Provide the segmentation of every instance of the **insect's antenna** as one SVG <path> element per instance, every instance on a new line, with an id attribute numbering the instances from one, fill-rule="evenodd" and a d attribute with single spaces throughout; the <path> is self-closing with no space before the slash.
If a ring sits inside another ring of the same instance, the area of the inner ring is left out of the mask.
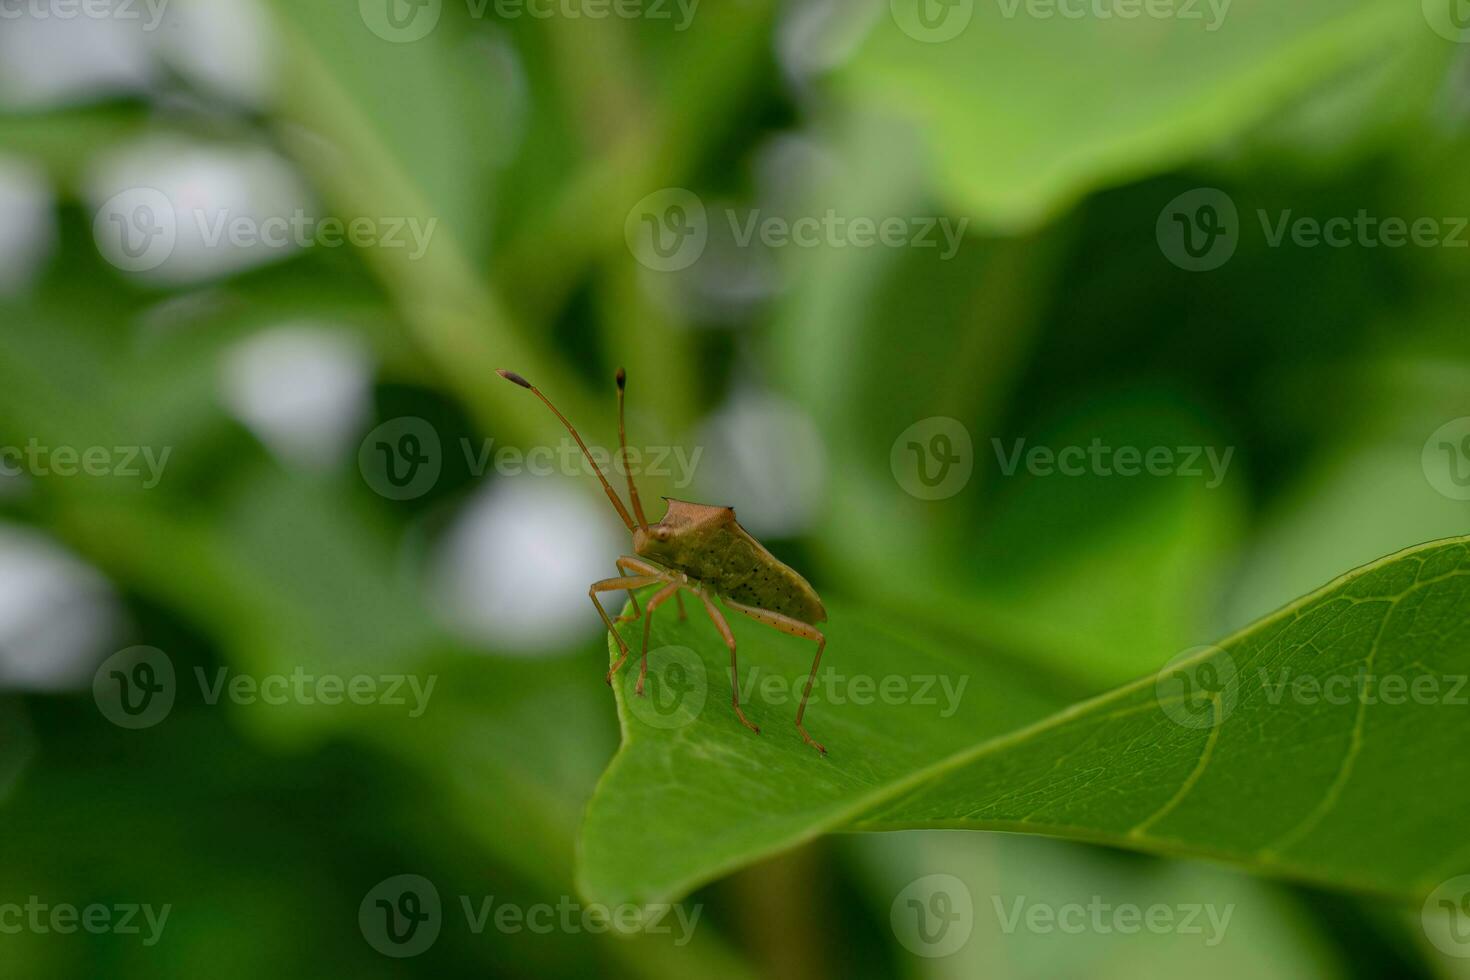
<path id="1" fill-rule="evenodd" d="M 626 371 L 620 366 L 616 373 L 618 412 L 618 427 L 620 447 L 622 452 L 631 505 L 639 526 L 647 531 L 648 523 L 639 496 L 631 469 L 628 464 L 628 456 L 624 422 L 624 392 L 626 380 Z"/>
<path id="2" fill-rule="evenodd" d="M 571 424 L 545 395 L 536 387 L 515 372 L 500 369 L 496 372 L 503 378 L 533 392 L 559 419 L 575 440 L 601 483 L 608 497 L 625 525 L 630 531 L 634 529 L 634 524 L 622 502 L 616 494 L 580 436 Z"/>

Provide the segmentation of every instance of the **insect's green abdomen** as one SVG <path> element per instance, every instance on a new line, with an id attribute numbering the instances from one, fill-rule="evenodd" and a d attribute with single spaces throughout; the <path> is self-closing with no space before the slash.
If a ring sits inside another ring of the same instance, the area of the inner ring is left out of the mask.
<path id="1" fill-rule="evenodd" d="M 822 623 L 827 615 L 815 591 L 799 573 L 779 561 L 736 523 L 732 521 L 722 542 L 726 556 L 721 575 L 706 580 L 714 591 L 739 603 L 773 611 L 810 624 Z"/>

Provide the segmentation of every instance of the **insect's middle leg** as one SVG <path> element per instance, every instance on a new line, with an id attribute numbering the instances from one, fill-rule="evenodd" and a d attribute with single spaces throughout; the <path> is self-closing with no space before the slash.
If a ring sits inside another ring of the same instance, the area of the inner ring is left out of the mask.
<path id="1" fill-rule="evenodd" d="M 648 650 L 650 638 L 651 624 L 655 610 L 672 596 L 677 596 L 681 585 L 677 582 L 670 582 L 649 600 L 645 610 L 642 649 L 642 656 L 639 676 L 635 689 L 635 694 L 639 696 L 643 695 L 648 666 Z"/>
<path id="2" fill-rule="evenodd" d="M 607 683 L 611 685 L 613 676 L 626 660 L 629 654 L 628 646 L 616 629 L 614 622 L 597 597 L 597 593 L 641 588 L 664 580 L 664 576 L 646 575 L 624 576 L 606 579 L 594 583 L 589 587 L 588 594 L 607 628 L 617 643 L 620 651 L 619 659 L 612 665 L 606 676 Z"/>
<path id="3" fill-rule="evenodd" d="M 745 717 L 739 703 L 739 682 L 736 652 L 736 641 L 728 624 L 724 617 L 703 592 L 695 592 L 702 602 L 707 612 L 729 649 L 731 658 L 732 704 L 735 712 L 741 723 L 759 735 L 760 729 Z"/>

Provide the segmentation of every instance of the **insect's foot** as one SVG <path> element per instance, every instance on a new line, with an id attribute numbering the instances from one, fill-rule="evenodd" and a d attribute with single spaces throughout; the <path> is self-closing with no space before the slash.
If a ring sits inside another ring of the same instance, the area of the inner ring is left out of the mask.
<path id="1" fill-rule="evenodd" d="M 736 705 L 735 713 L 742 724 L 756 734 L 760 734 L 761 730 L 758 726 L 749 721 L 744 715 L 742 710 Z"/>
<path id="2" fill-rule="evenodd" d="M 605 681 L 610 688 L 613 684 L 613 678 L 626 660 L 626 655 L 612 665 L 605 676 Z"/>
<path id="3" fill-rule="evenodd" d="M 805 743 L 811 746 L 819 752 L 824 758 L 827 754 L 827 749 L 820 743 L 811 738 L 804 728 L 798 725 L 798 730 L 802 737 Z"/>

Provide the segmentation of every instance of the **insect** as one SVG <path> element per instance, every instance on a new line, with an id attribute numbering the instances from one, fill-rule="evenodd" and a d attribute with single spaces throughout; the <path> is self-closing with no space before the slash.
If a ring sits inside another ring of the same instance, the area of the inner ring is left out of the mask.
<path id="1" fill-rule="evenodd" d="M 648 523 L 631 470 L 625 466 L 631 515 L 606 478 L 575 428 L 540 390 L 515 372 L 499 370 L 498 375 L 534 393 L 566 427 L 593 469 L 615 510 L 632 536 L 633 555 L 619 557 L 615 563 L 621 575 L 593 583 L 587 592 L 620 651 L 605 677 L 609 686 L 631 651 L 597 596 L 602 593 L 628 590 L 634 613 L 617 617 L 618 624 L 644 618 L 642 660 L 635 693 L 642 697 L 648 668 L 648 647 L 653 613 L 671 598 L 677 599 L 681 620 L 685 617 L 682 595 L 686 590 L 699 600 L 730 652 L 733 711 L 743 725 L 758 735 L 760 728 L 747 719 L 740 706 L 736 640 L 724 615 L 711 599 L 717 598 L 726 609 L 793 636 L 815 642 L 817 649 L 794 722 L 804 742 L 826 756 L 826 749 L 808 735 L 802 720 L 827 640 L 815 625 L 826 621 L 826 611 L 818 594 L 800 574 L 780 561 L 739 525 L 733 509 L 666 498 L 668 508 L 660 523 Z M 616 374 L 619 444 L 625 460 L 627 455 L 623 408 L 626 374 L 620 367 Z M 656 584 L 662 585 L 640 612 L 635 590 Z"/>

